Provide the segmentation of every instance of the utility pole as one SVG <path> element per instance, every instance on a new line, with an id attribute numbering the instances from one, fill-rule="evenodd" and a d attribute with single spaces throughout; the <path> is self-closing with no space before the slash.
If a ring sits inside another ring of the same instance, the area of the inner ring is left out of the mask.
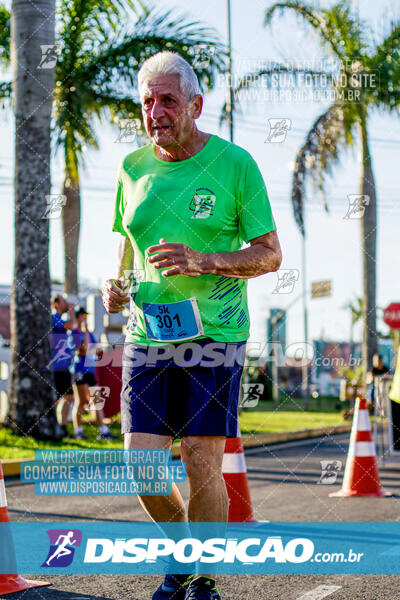
<path id="1" fill-rule="evenodd" d="M 278 322 L 284 315 L 288 313 L 289 309 L 301 299 L 303 299 L 303 307 L 306 307 L 306 303 L 304 299 L 309 290 L 304 286 L 302 292 L 291 302 L 283 309 L 274 315 L 271 319 L 273 354 L 272 376 L 273 380 L 273 398 L 275 407 L 279 407 L 279 383 L 278 360 L 278 350 L 277 327 Z M 307 385 L 306 389 L 308 394 L 309 388 L 308 376 L 303 381 L 305 381 Z M 307 310 L 305 310 L 305 318 L 304 323 L 307 328 Z M 302 366 L 302 375 L 304 379 L 304 363 Z M 309 396 L 307 396 L 306 408 L 308 408 Z M 308 334 L 306 340 L 306 345 L 308 342 Z M 306 352 L 308 347 L 306 346 Z M 306 369 L 306 375 L 308 374 Z"/>
<path id="2" fill-rule="evenodd" d="M 277 327 L 278 322 L 285 314 L 286 310 L 282 310 L 272 317 L 271 316 L 272 339 L 273 353 L 272 376 L 272 392 L 273 398 L 274 408 L 278 408 L 280 403 L 279 396 L 279 382 L 278 359 L 278 350 Z"/>
<path id="3" fill-rule="evenodd" d="M 228 76 L 227 95 L 226 104 L 228 119 L 230 140 L 233 144 L 234 138 L 234 130 L 233 115 L 234 101 L 232 85 L 233 66 L 232 59 L 231 31 L 231 1 L 227 0 L 227 23 L 228 45 Z"/>
<path id="4" fill-rule="evenodd" d="M 302 239 L 302 272 L 303 304 L 304 337 L 305 344 L 302 368 L 302 389 L 304 400 L 304 407 L 307 411 L 309 408 L 309 387 L 308 364 L 308 358 L 307 354 L 308 346 L 308 320 L 307 297 L 306 291 L 307 289 L 306 266 L 306 237 L 305 230 Z"/>

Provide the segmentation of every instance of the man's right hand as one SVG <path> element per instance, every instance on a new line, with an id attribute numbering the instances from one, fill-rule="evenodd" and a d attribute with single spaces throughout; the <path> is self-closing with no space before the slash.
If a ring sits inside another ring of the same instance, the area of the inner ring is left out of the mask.
<path id="1" fill-rule="evenodd" d="M 126 295 L 125 289 L 126 291 L 127 285 L 120 279 L 108 279 L 105 283 L 102 290 L 102 298 L 103 304 L 105 308 L 108 313 L 119 313 L 125 308 L 125 304 L 130 301 L 130 297 Z"/>

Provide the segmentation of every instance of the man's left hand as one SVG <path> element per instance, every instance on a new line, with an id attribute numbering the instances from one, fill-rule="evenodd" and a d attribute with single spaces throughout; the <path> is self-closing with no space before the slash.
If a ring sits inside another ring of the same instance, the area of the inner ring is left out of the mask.
<path id="1" fill-rule="evenodd" d="M 162 272 L 163 276 L 168 277 L 174 275 L 182 275 L 196 277 L 204 273 L 205 271 L 204 267 L 206 255 L 180 243 L 168 243 L 162 238 L 159 245 L 150 246 L 147 250 L 149 254 L 158 252 L 157 255 L 149 257 L 149 262 L 154 265 L 156 269 L 163 269 L 167 267 L 172 267 Z"/>

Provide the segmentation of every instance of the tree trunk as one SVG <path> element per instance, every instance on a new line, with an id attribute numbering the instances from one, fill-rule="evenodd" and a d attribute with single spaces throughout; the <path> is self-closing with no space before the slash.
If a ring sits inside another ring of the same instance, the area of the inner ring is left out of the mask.
<path id="1" fill-rule="evenodd" d="M 68 294 L 78 295 L 78 254 L 80 227 L 80 195 L 79 182 L 74 182 L 72 178 L 66 173 L 64 181 L 63 192 L 66 198 L 66 203 L 63 208 L 63 225 L 64 247 L 65 262 L 64 291 Z"/>
<path id="2" fill-rule="evenodd" d="M 368 140 L 366 117 L 363 116 L 361 123 L 362 155 L 360 193 L 369 198 L 369 202 L 365 207 L 364 214 L 360 220 L 361 226 L 361 234 L 363 277 L 363 334 L 362 355 L 364 383 L 368 369 L 372 367 L 372 356 L 377 350 L 376 311 L 376 234 L 377 222 L 376 191 Z"/>
<path id="3" fill-rule="evenodd" d="M 49 221 L 46 216 L 47 198 L 50 194 L 50 126 L 55 70 L 43 62 L 41 45 L 54 45 L 54 0 L 13 0 L 11 21 L 11 45 L 13 72 L 13 94 L 16 123 L 15 146 L 15 258 L 11 305 L 11 361 L 8 424 L 13 427 L 22 435 L 32 435 L 38 438 L 52 439 L 57 437 L 58 429 L 54 408 L 54 395 L 50 372 L 46 368 L 50 354 L 49 334 L 51 333 L 50 282 L 48 258 L 49 238 Z M 41 64 L 45 64 L 45 68 L 37 68 Z"/>

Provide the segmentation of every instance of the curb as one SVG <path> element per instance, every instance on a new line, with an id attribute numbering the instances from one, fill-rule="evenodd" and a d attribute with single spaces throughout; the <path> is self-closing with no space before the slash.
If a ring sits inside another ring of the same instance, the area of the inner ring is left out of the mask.
<path id="1" fill-rule="evenodd" d="M 328 435 L 332 435 L 351 432 L 352 423 L 347 423 L 340 425 L 298 430 L 287 432 L 283 432 L 259 434 L 243 434 L 242 441 L 244 448 L 251 448 L 262 447 L 267 445 L 306 439 Z M 1 461 L 4 474 L 4 477 L 20 476 L 20 466 L 22 462 L 32 461 L 34 458 L 22 458 L 20 459 L 8 459 Z M 180 458 L 180 444 L 172 446 L 172 458 Z"/>
<path id="2" fill-rule="evenodd" d="M 243 448 L 253 448 L 271 444 L 308 439 L 316 437 L 346 433 L 350 432 L 352 427 L 352 422 L 335 426 L 327 426 L 316 428 L 304 429 L 287 432 L 283 432 L 260 434 L 253 435 L 249 434 L 243 434 L 242 437 Z"/>
<path id="3" fill-rule="evenodd" d="M 28 461 L 33 459 L 21 458 L 23 459 L 7 459 L 1 461 L 4 477 L 20 475 L 20 466 L 22 462 Z"/>
<path id="4" fill-rule="evenodd" d="M 291 441 L 302 440 L 328 435 L 332 435 L 344 433 L 348 433 L 351 431 L 352 423 L 348 423 L 342 425 L 321 427 L 317 428 L 304 429 L 287 432 L 282 432 L 259 434 L 242 434 L 242 444 L 245 449 L 255 448 L 280 443 Z M 172 447 L 172 454 L 173 458 L 180 458 L 180 446 L 177 445 Z"/>

